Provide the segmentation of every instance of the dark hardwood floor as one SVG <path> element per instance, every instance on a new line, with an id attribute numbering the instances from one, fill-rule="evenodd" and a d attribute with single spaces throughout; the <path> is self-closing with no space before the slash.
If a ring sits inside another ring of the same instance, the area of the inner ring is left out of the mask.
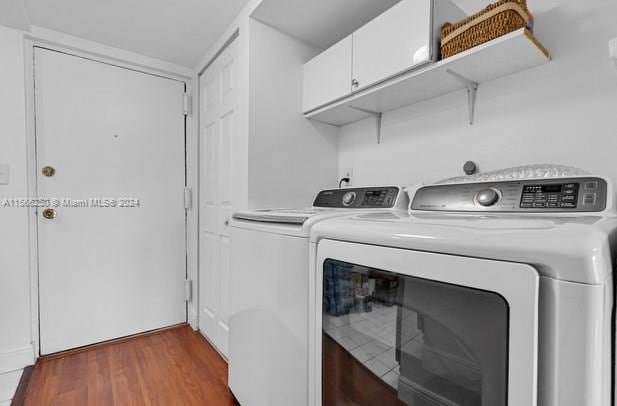
<path id="1" fill-rule="evenodd" d="M 40 360 L 36 365 L 26 390 L 24 405 L 55 405 L 210 405 L 215 406 L 238 405 L 227 387 L 227 364 L 202 336 L 187 325 L 115 342 L 108 343 L 76 352 Z"/>

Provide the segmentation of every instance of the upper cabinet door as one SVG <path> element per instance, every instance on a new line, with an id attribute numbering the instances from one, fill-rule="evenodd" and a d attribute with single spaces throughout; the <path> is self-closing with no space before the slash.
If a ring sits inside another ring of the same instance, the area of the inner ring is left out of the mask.
<path id="1" fill-rule="evenodd" d="M 358 30 L 353 35 L 353 92 L 367 87 L 408 70 L 415 66 L 423 64 L 432 60 L 431 28 L 432 22 L 432 0 L 403 0 Z"/>
<path id="2" fill-rule="evenodd" d="M 352 38 L 352 36 L 349 36 L 344 39 L 311 60 L 304 65 L 303 104 L 303 112 L 307 112 L 346 96 L 351 93 Z"/>

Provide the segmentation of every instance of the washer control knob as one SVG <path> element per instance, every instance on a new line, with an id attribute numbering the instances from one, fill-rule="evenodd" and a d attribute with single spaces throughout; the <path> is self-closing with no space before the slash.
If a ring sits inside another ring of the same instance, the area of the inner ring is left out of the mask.
<path id="1" fill-rule="evenodd" d="M 349 192 L 345 193 L 342 199 L 342 201 L 344 206 L 350 206 L 354 202 L 356 197 L 356 193 L 354 192 Z"/>
<path id="2" fill-rule="evenodd" d="M 478 191 L 476 197 L 476 201 L 481 205 L 486 207 L 494 205 L 499 199 L 499 194 L 496 190 L 489 188 Z"/>

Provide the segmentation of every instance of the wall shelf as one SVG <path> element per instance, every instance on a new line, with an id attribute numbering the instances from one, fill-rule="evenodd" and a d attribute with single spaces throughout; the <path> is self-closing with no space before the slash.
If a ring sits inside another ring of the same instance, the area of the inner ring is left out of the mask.
<path id="1" fill-rule="evenodd" d="M 370 117 L 385 112 L 416 103 L 463 89 L 468 89 L 469 117 L 472 124 L 477 89 L 480 84 L 550 62 L 550 54 L 527 29 L 521 29 L 444 60 L 401 75 L 307 113 L 304 117 L 322 122 L 339 126 Z"/>

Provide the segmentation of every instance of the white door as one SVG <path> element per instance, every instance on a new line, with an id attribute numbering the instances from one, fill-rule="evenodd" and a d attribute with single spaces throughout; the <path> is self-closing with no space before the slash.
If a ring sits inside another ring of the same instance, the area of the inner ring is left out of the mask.
<path id="1" fill-rule="evenodd" d="M 403 72 L 411 68 L 415 65 L 422 64 L 430 61 L 431 53 L 431 8 L 432 0 L 404 0 L 399 3 L 353 33 L 353 67 L 354 91 L 364 88 Z"/>
<path id="2" fill-rule="evenodd" d="M 304 65 L 303 74 L 303 111 L 307 112 L 346 96 L 350 94 L 352 89 L 351 76 L 352 52 L 352 36 L 350 35 L 331 47 L 308 62 Z"/>
<path id="3" fill-rule="evenodd" d="M 200 222 L 199 299 L 200 303 L 199 322 L 200 329 L 218 349 L 223 354 L 227 357 L 228 349 L 229 282 L 230 254 L 229 220 L 233 212 L 234 162 L 238 162 L 238 157 L 234 155 L 234 143 L 238 105 L 238 98 L 236 85 L 237 75 L 237 41 L 234 41 L 224 50 L 200 77 Z"/>
<path id="4" fill-rule="evenodd" d="M 39 281 L 40 305 L 40 344 L 43 355 L 186 322 L 184 283 L 186 276 L 185 215 L 183 192 L 185 183 L 183 94 L 185 83 L 41 48 L 34 48 L 36 121 L 37 189 L 39 198 L 59 199 L 50 203 L 57 215 L 52 219 L 43 218 L 43 208 L 38 209 Z M 45 176 L 41 171 L 46 165 L 55 168 L 54 176 Z"/>

